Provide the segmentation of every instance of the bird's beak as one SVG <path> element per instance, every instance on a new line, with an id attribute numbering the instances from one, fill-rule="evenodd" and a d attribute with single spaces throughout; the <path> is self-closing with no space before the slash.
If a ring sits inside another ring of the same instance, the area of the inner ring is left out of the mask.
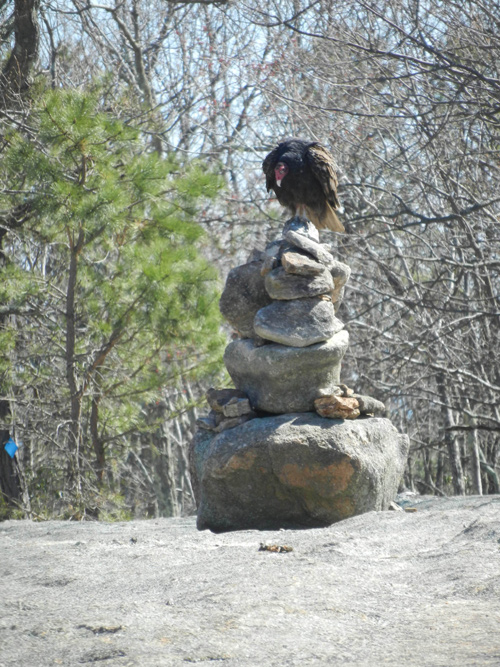
<path id="1" fill-rule="evenodd" d="M 288 167 L 285 163 L 279 162 L 276 166 L 274 170 L 274 174 L 277 187 L 281 187 L 281 182 L 288 172 Z"/>

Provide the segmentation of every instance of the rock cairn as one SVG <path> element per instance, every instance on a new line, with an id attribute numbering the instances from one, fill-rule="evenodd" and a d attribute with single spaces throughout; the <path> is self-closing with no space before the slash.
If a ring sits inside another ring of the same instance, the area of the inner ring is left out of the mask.
<path id="1" fill-rule="evenodd" d="M 385 405 L 374 398 L 358 394 L 340 382 L 341 363 L 349 344 L 349 336 L 337 314 L 350 273 L 348 266 L 334 259 L 327 245 L 320 243 L 318 231 L 310 222 L 296 216 L 285 224 L 281 238 L 269 244 L 263 253 L 254 251 L 248 262 L 230 271 L 220 302 L 220 310 L 239 336 L 226 347 L 224 361 L 236 389 L 208 390 L 207 400 L 211 409 L 209 415 L 198 420 L 199 429 L 190 446 L 191 477 L 198 506 L 198 527 L 219 531 L 246 528 L 275 529 L 280 527 L 321 526 L 370 509 L 387 509 L 395 494 L 406 458 L 408 439 L 399 434 L 389 421 L 379 417 L 385 414 Z"/>
<path id="2" fill-rule="evenodd" d="M 334 259 L 327 246 L 320 243 L 317 229 L 309 222 L 299 218 L 292 218 L 284 226 L 282 238 L 269 244 L 265 251 L 248 263 L 230 271 L 220 302 L 220 311 L 241 337 L 230 344 L 225 351 L 224 362 L 236 387 L 247 394 L 253 407 L 258 410 L 276 414 L 314 410 L 314 399 L 331 394 L 340 381 L 340 364 L 348 346 L 348 334 L 343 324 L 336 316 L 350 272 L 349 267 Z M 244 303 L 242 314 L 242 293 Z"/>
<path id="3" fill-rule="evenodd" d="M 208 417 L 198 421 L 200 427 L 218 432 L 238 425 L 258 415 L 254 410 L 276 414 L 316 410 L 322 416 L 328 418 L 355 418 L 361 414 L 384 415 L 385 407 L 380 401 L 356 394 L 340 382 L 341 363 L 348 346 L 349 338 L 342 322 L 336 317 L 350 273 L 349 266 L 334 259 L 328 246 L 320 243 L 317 229 L 308 221 L 295 217 L 285 224 L 282 238 L 269 244 L 263 253 L 254 252 L 249 262 L 232 270 L 229 274 L 220 302 L 221 312 L 239 335 L 225 350 L 224 361 L 237 390 L 209 390 L 207 400 L 212 409 Z"/>

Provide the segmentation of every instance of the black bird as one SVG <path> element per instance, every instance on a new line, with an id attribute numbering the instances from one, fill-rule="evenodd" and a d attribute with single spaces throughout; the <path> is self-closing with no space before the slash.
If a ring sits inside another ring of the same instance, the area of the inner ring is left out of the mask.
<path id="1" fill-rule="evenodd" d="M 287 138 L 273 149 L 264 160 L 262 166 L 266 179 L 267 191 L 273 189 L 279 202 L 290 210 L 291 214 L 306 217 L 319 229 L 329 229 L 340 232 L 345 230 L 334 210 L 338 208 L 336 165 L 333 157 L 329 151 L 318 142 L 310 142 L 295 138 Z"/>

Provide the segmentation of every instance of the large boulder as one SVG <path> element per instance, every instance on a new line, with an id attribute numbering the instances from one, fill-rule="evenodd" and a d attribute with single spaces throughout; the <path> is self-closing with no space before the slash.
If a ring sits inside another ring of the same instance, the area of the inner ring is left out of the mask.
<path id="1" fill-rule="evenodd" d="M 204 431 L 197 432 L 190 446 L 191 473 L 198 506 L 197 527 L 218 532 L 248 529 L 271 530 L 282 528 L 304 528 L 325 526 L 364 512 L 387 509 L 396 494 L 405 463 L 409 444 L 408 438 L 398 432 L 389 420 L 382 418 L 362 418 L 353 421 L 329 420 L 312 413 L 304 413 L 267 417 L 253 420 L 217 435 Z"/>
<path id="2" fill-rule="evenodd" d="M 259 347 L 252 339 L 236 340 L 227 345 L 224 356 L 224 363 L 236 387 L 247 395 L 254 409 L 277 414 L 291 412 L 305 412 L 314 410 L 314 400 L 320 396 L 332 393 L 340 381 L 340 365 L 348 346 L 349 337 L 347 330 L 341 330 L 325 342 L 303 347 L 292 347 L 274 343 Z"/>

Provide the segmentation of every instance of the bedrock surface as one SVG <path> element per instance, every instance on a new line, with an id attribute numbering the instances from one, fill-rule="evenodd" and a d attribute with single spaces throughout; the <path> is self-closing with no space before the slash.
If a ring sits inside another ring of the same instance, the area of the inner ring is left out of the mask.
<path id="1" fill-rule="evenodd" d="M 111 524 L 62 522 L 7 522 L 0 524 L 0 664 L 4 667 L 32 667 L 93 665 L 152 667 L 218 663 L 229 666 L 281 665 L 432 666 L 495 665 L 500 664 L 500 543 L 500 496 L 444 499 L 409 498 L 405 503 L 418 509 L 413 513 L 390 511 L 363 514 L 322 529 L 267 532 L 247 531 L 219 534 L 197 531 L 194 517 Z M 261 544 L 292 547 L 290 552 L 258 551 Z"/>

